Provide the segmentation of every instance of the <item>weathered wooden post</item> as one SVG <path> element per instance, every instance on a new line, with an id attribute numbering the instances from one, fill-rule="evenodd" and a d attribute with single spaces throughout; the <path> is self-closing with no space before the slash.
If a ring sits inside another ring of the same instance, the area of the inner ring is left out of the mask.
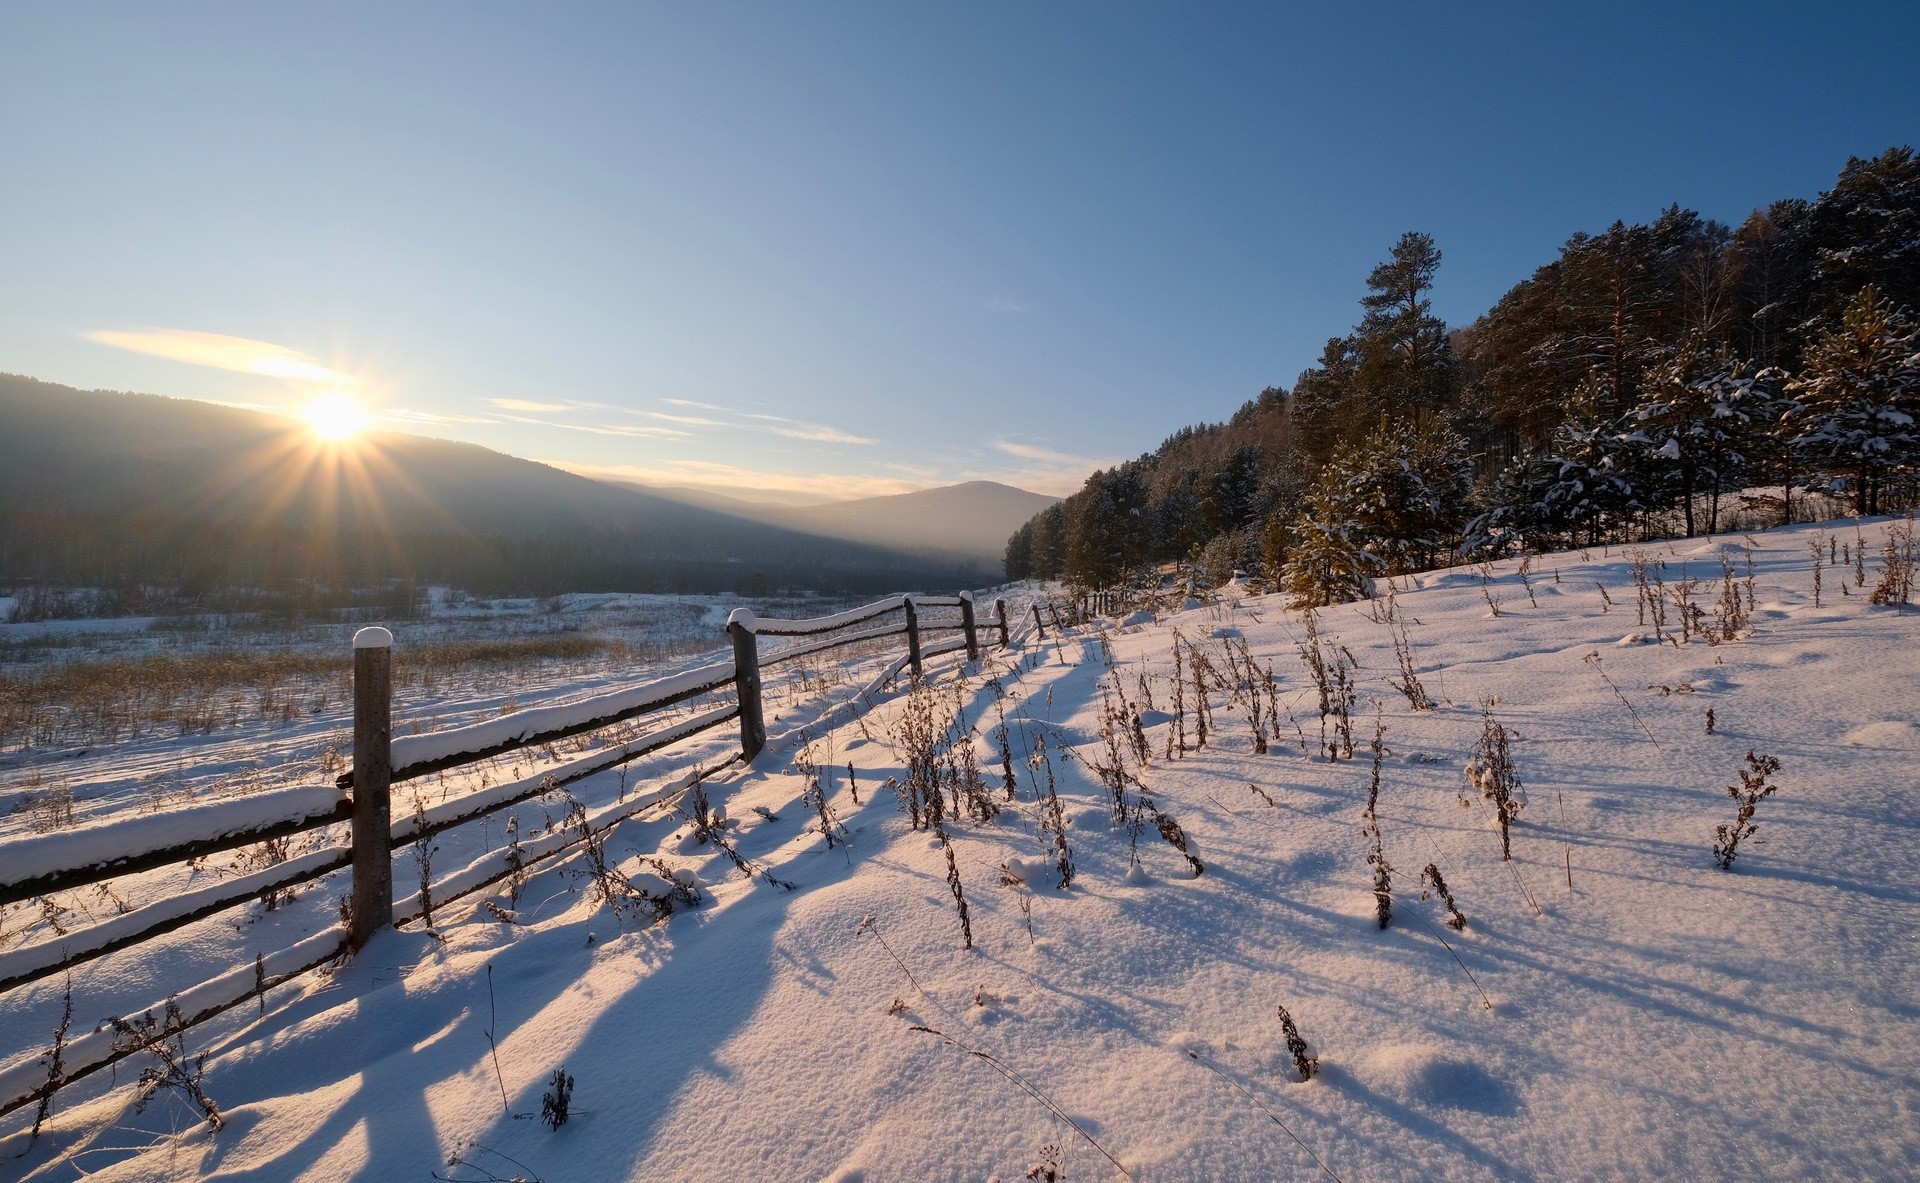
<path id="1" fill-rule="evenodd" d="M 1042 618 L 1039 604 L 1037 602 L 1032 605 L 1032 611 L 1034 619 L 1037 638 L 1041 640 L 1045 639 L 1044 623 Z"/>
<path id="2" fill-rule="evenodd" d="M 995 616 L 1000 638 L 1000 644 L 1003 649 L 1010 646 L 1010 637 L 1005 600 L 997 597 L 995 601 Z"/>
<path id="3" fill-rule="evenodd" d="M 923 674 L 921 644 L 916 609 L 911 595 L 903 597 L 909 653 L 909 661 L 913 675 L 917 677 Z"/>
<path id="4" fill-rule="evenodd" d="M 762 690 L 753 613 L 745 609 L 735 609 L 729 616 L 727 628 L 733 646 L 742 753 L 745 759 L 751 760 L 765 747 L 766 739 L 762 700 Z"/>
<path id="5" fill-rule="evenodd" d="M 392 634 L 385 627 L 363 627 L 354 636 L 354 696 L 353 791 L 351 821 L 352 911 L 349 941 L 352 948 L 360 949 L 375 932 L 393 925 L 391 853 L 391 666 Z"/>
<path id="6" fill-rule="evenodd" d="M 969 662 L 977 660 L 979 655 L 976 630 L 975 609 L 971 591 L 961 591 L 959 595 L 965 644 Z"/>

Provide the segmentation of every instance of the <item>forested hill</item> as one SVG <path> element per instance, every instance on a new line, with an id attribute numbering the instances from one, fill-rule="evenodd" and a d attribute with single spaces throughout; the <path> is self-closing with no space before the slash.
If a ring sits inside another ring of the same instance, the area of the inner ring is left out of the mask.
<path id="1" fill-rule="evenodd" d="M 1150 565 L 1192 558 L 1216 581 L 1238 568 L 1287 585 L 1298 604 L 1324 603 L 1363 595 L 1368 579 L 1471 554 L 1715 528 L 1724 493 L 1754 485 L 1833 492 L 1868 514 L 1912 504 L 1920 422 L 1920 161 L 1908 146 L 1849 160 L 1832 188 L 1814 200 L 1780 199 L 1731 228 L 1674 205 L 1649 222 L 1574 234 L 1557 254 L 1469 326 L 1449 327 L 1432 314 L 1429 296 L 1442 255 L 1432 237 L 1408 232 L 1366 279 L 1360 321 L 1287 389 L 1270 387 L 1223 422 L 1184 429 L 1138 459 L 1093 475 L 1075 496 L 1036 515 L 1007 542 L 1008 577 L 1064 578 L 1099 587 L 1125 582 Z"/>
<path id="2" fill-rule="evenodd" d="M 446 583 L 487 594 L 596 590 L 761 592 L 785 588 L 859 592 L 972 585 L 985 574 L 978 564 L 942 561 L 757 522 L 596 481 L 472 445 L 383 432 L 364 433 L 351 447 L 328 448 L 298 423 L 277 416 L 184 399 L 77 389 L 0 374 L 0 583 L 81 585 L 205 603 L 253 603 L 334 606 L 395 582 Z"/>

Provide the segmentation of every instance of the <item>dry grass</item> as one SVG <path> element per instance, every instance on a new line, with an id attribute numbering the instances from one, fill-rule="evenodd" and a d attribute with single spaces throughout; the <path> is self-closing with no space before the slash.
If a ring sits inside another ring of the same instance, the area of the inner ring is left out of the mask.
<path id="1" fill-rule="evenodd" d="M 282 650 L 227 649 L 183 654 L 162 653 L 123 658 L 71 661 L 0 673 L 0 748 L 113 743 L 145 736 L 205 733 L 251 721 L 285 722 L 347 706 L 351 695 L 351 654 Z M 529 672 L 543 662 L 624 665 L 658 656 L 650 647 L 583 635 L 562 635 L 439 642 L 407 646 L 394 667 L 396 688 L 431 688 L 444 679 L 481 670 L 515 669 Z"/>

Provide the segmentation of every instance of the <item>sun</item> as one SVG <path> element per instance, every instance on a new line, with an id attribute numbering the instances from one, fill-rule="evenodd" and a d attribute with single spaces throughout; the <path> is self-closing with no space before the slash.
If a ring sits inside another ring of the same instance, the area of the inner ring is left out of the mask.
<path id="1" fill-rule="evenodd" d="M 365 428 L 369 421 L 367 410 L 353 397 L 340 393 L 332 393 L 319 397 L 308 403 L 302 412 L 302 417 L 314 434 L 326 441 L 339 442 L 348 440 Z"/>

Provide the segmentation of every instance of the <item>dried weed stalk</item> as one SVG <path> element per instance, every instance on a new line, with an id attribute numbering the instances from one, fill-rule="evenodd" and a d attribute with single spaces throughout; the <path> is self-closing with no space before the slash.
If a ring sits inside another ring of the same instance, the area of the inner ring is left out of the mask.
<path id="1" fill-rule="evenodd" d="M 1301 1035 L 1291 1015 L 1284 1004 L 1278 1004 L 1276 1010 L 1282 1027 L 1286 1045 L 1302 1083 L 1310 1081 L 1318 1071 L 1319 1064 L 1316 1056 L 1311 1055 L 1307 1044 Z"/>
<path id="2" fill-rule="evenodd" d="M 1493 803 L 1502 843 L 1503 860 L 1511 860 L 1510 829 L 1512 820 L 1525 805 L 1524 791 L 1514 766 L 1510 749 L 1511 733 L 1493 715 L 1494 699 L 1483 700 L 1483 732 L 1465 769 L 1466 778 L 1483 799 Z"/>
<path id="3" fill-rule="evenodd" d="M 138 1076 L 140 1095 L 135 1112 L 142 1109 L 161 1089 L 174 1089 L 184 1094 L 214 1130 L 223 1128 L 225 1120 L 218 1107 L 201 1087 L 206 1054 L 190 1055 L 185 1049 L 184 1032 L 188 1024 L 176 1001 L 169 999 L 162 1018 L 156 1018 L 151 1011 L 131 1020 L 114 1017 L 110 1021 L 114 1033 L 113 1044 L 115 1052 L 144 1053 L 153 1059 Z"/>
<path id="4" fill-rule="evenodd" d="M 1780 769 L 1780 761 L 1770 755 L 1760 756 L 1750 749 L 1746 757 L 1748 768 L 1739 771 L 1740 787 L 1729 786 L 1727 790 L 1729 796 L 1740 803 L 1734 824 L 1716 826 L 1716 840 L 1713 849 L 1717 865 L 1723 870 L 1731 870 L 1740 842 L 1754 834 L 1758 826 L 1751 821 L 1759 802 L 1772 795 L 1778 787 L 1767 780 Z"/>
<path id="5" fill-rule="evenodd" d="M 1377 720 L 1371 743 L 1372 762 L 1369 793 L 1363 819 L 1363 831 L 1368 843 L 1365 860 L 1371 869 L 1376 907 L 1376 917 L 1380 930 L 1389 927 L 1392 914 L 1392 867 L 1384 853 L 1383 842 L 1376 811 L 1384 749 L 1384 723 Z"/>
<path id="6" fill-rule="evenodd" d="M 1422 901 L 1437 895 L 1443 902 L 1448 912 L 1444 923 L 1457 930 L 1463 930 L 1468 920 L 1458 907 L 1437 865 L 1430 862 L 1422 871 Z"/>

